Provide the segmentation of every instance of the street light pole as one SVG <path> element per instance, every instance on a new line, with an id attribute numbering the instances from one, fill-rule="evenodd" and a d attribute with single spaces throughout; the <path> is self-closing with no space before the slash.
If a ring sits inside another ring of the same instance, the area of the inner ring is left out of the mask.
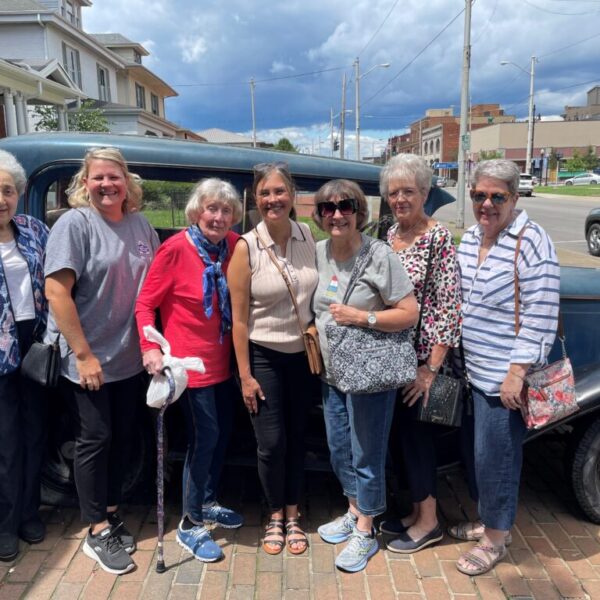
<path id="1" fill-rule="evenodd" d="M 360 148 L 360 80 L 367 75 L 373 70 L 377 68 L 388 68 L 391 63 L 383 63 L 375 65 L 361 76 L 360 71 L 360 67 L 359 58 L 357 57 L 353 64 L 355 72 L 354 71 L 355 83 L 355 117 L 356 139 L 356 160 L 361 161 Z"/>
<path id="2" fill-rule="evenodd" d="M 531 66 L 529 71 L 510 61 L 503 60 L 500 64 L 504 66 L 509 64 L 517 68 L 530 76 L 528 117 L 528 124 L 526 148 L 525 173 L 530 174 L 531 166 L 533 143 L 534 113 L 534 84 L 536 56 L 531 56 Z"/>
<path id="3" fill-rule="evenodd" d="M 253 141 L 253 147 L 256 148 L 256 130 L 255 109 L 254 94 L 255 82 L 253 77 L 250 80 L 251 103 L 252 123 L 252 129 L 253 133 L 252 137 Z"/>

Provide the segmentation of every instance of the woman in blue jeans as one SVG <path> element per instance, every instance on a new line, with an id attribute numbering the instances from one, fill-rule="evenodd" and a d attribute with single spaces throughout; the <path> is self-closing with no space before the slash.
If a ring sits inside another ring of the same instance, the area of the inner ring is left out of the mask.
<path id="1" fill-rule="evenodd" d="M 386 510 L 385 462 L 388 439 L 394 409 L 396 390 L 367 394 L 345 394 L 335 387 L 328 372 L 329 352 L 325 332 L 326 324 L 350 325 L 390 332 L 399 331 L 415 325 L 418 318 L 418 308 L 411 283 L 398 257 L 387 245 L 371 239 L 359 231 L 367 223 L 368 211 L 365 195 L 356 183 L 346 180 L 333 180 L 322 186 L 315 196 L 314 220 L 331 238 L 317 243 L 317 262 L 319 281 L 313 300 L 317 328 L 326 371 L 323 377 L 323 406 L 332 466 L 349 504 L 347 513 L 317 528 L 323 541 L 331 543 L 349 542 L 336 558 L 335 564 L 341 570 L 355 572 L 365 568 L 369 558 L 377 552 L 378 546 L 373 527 L 373 518 Z M 352 290 L 348 306 L 342 303 L 355 262 L 362 249 L 369 244 L 376 244 L 375 249 Z"/>
<path id="2" fill-rule="evenodd" d="M 237 528 L 243 524 L 242 517 L 232 510 L 219 505 L 216 498 L 219 479 L 232 426 L 234 399 L 237 395 L 231 383 L 230 355 L 231 351 L 231 308 L 225 275 L 238 235 L 230 231 L 231 226 L 240 221 L 242 210 L 237 191 L 231 184 L 216 178 L 200 181 L 192 192 L 185 211 L 190 226 L 167 240 L 160 248 L 152 264 L 136 304 L 136 316 L 146 370 L 153 375 L 162 369 L 162 354 L 157 345 L 145 340 L 142 328 L 146 325 L 154 325 L 155 309 L 159 307 L 165 336 L 170 343 L 173 356 L 182 357 L 193 356 L 202 358 L 206 370 L 204 374 L 189 372 L 188 388 L 180 400 L 185 420 L 188 444 L 183 473 L 183 515 L 176 534 L 177 542 L 198 560 L 209 563 L 223 557 L 223 553 L 204 525 L 212 522 L 224 528 Z"/>
<path id="3" fill-rule="evenodd" d="M 474 453 L 475 475 L 479 496 L 480 522 L 461 523 L 449 529 L 450 535 L 464 540 L 477 542 L 472 550 L 463 554 L 457 563 L 458 570 L 470 576 L 486 573 L 505 556 L 509 533 L 516 516 L 522 458 L 522 444 L 527 430 L 520 412 L 524 379 L 531 367 L 545 361 L 554 341 L 559 303 L 559 268 L 553 244 L 545 231 L 522 210 L 517 209 L 519 177 L 519 168 L 512 161 L 497 159 L 479 163 L 474 172 L 470 194 L 477 224 L 465 232 L 458 250 L 463 302 L 463 343 L 467 375 L 473 390 L 475 441 Z M 515 334 L 515 267 L 518 271 L 520 296 L 519 333 Z"/>

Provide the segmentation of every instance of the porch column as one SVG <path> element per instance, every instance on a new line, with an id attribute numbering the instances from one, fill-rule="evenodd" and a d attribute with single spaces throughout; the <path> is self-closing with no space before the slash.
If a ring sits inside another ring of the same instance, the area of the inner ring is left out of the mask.
<path id="1" fill-rule="evenodd" d="M 6 130 L 7 136 L 14 136 L 18 135 L 17 121 L 15 105 L 13 99 L 13 92 L 8 89 L 4 89 L 3 93 L 4 99 L 4 108 L 6 124 Z"/>
<path id="2" fill-rule="evenodd" d="M 17 125 L 18 134 L 21 135 L 27 132 L 26 121 L 24 112 L 23 108 L 24 104 L 24 100 L 23 96 L 21 92 L 17 92 L 14 99 L 16 111 L 16 115 Z"/>
<path id="3" fill-rule="evenodd" d="M 68 124 L 66 116 L 66 112 L 64 106 L 57 106 L 58 120 L 58 131 L 68 131 Z"/>

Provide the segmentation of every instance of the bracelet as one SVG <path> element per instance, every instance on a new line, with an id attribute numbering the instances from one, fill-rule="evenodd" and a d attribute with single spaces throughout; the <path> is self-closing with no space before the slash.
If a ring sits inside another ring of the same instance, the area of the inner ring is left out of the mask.
<path id="1" fill-rule="evenodd" d="M 518 377 L 519 378 L 523 381 L 525 381 L 525 378 L 519 374 L 509 369 L 509 371 L 508 372 L 513 375 Z"/>
<path id="2" fill-rule="evenodd" d="M 438 371 L 440 367 L 441 366 L 435 367 L 425 362 L 424 365 L 428 370 L 430 372 L 434 374 L 437 374 Z"/>

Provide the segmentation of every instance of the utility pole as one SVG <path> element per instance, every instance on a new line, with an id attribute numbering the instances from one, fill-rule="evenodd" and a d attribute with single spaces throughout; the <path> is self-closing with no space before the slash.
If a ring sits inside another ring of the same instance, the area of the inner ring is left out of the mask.
<path id="1" fill-rule="evenodd" d="M 534 105 L 534 84 L 535 68 L 536 56 L 531 56 L 530 78 L 529 101 L 528 126 L 528 133 L 526 155 L 525 173 L 529 174 L 531 172 L 532 148 L 533 143 L 534 113 L 535 112 Z"/>
<path id="2" fill-rule="evenodd" d="M 253 147 L 256 148 L 256 130 L 255 107 L 254 92 L 255 86 L 255 82 L 253 77 L 250 80 L 251 103 L 252 123 L 252 129 L 253 133 L 252 137 L 253 141 Z"/>
<path id="3" fill-rule="evenodd" d="M 356 133 L 355 131 L 356 139 L 356 160 L 359 161 L 361 160 L 360 151 L 360 72 L 359 59 L 357 56 L 354 62 L 355 71 L 354 75 L 355 79 L 355 123 Z"/>
<path id="4" fill-rule="evenodd" d="M 469 115 L 468 114 L 470 55 L 471 51 L 470 42 L 471 16 L 471 6 L 472 0 L 465 0 L 464 40 L 461 97 L 460 124 L 459 132 L 458 165 L 457 200 L 457 212 L 456 225 L 458 229 L 464 229 L 465 199 L 466 186 L 465 173 L 465 167 L 467 152 L 470 146 L 470 142 L 467 129 Z"/>
<path id="5" fill-rule="evenodd" d="M 330 108 L 330 156 L 333 157 L 334 155 L 334 134 L 333 113 L 333 108 Z"/>
<path id="6" fill-rule="evenodd" d="M 342 97 L 341 106 L 340 129 L 340 159 L 345 159 L 345 149 L 344 145 L 345 135 L 345 126 L 346 104 L 346 75 L 344 72 L 342 80 Z"/>

